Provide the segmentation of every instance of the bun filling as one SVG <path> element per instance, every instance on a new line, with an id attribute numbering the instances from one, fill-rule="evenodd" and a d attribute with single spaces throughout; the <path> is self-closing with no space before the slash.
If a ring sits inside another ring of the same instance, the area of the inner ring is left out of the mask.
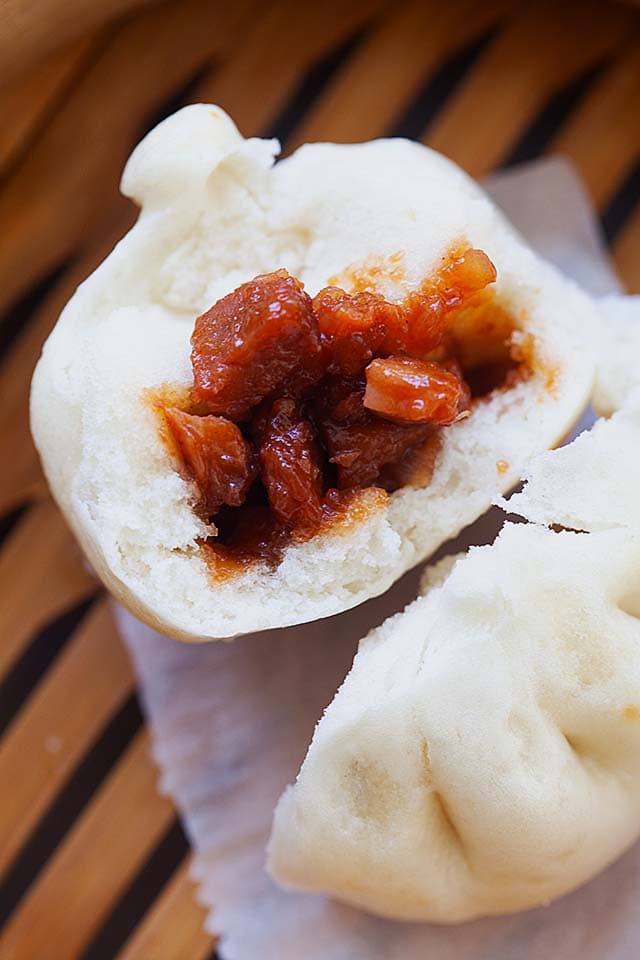
<path id="1" fill-rule="evenodd" d="M 475 405 L 497 390 L 506 390 L 530 376 L 533 368 L 533 348 L 490 288 L 496 279 L 496 268 L 483 251 L 466 246 L 452 250 L 429 278 L 397 304 L 375 292 L 375 276 L 349 275 L 350 293 L 338 286 L 327 286 L 312 299 L 299 281 L 283 270 L 259 276 L 235 289 L 196 320 L 192 338 L 193 387 L 180 402 L 175 391 L 161 392 L 153 399 L 161 417 L 162 432 L 181 471 L 195 484 L 195 510 L 212 525 L 212 536 L 200 543 L 215 579 L 225 579 L 260 561 L 275 567 L 288 543 L 307 540 L 333 524 L 351 524 L 386 505 L 389 494 L 405 485 L 425 486 L 439 445 L 441 431 L 471 414 Z"/>

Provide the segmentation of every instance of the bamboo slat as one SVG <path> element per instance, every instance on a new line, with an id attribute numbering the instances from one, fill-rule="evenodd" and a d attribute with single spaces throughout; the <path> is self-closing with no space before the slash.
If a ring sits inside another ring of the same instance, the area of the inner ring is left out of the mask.
<path id="1" fill-rule="evenodd" d="M 14 723 L 0 743 L 0 782 L 11 787 L 0 791 L 0 874 L 5 870 L 61 787 L 116 709 L 133 688 L 134 683 L 131 668 L 115 630 L 106 601 L 102 601 L 89 614 L 23 709 L 18 723 Z"/>
<path id="2" fill-rule="evenodd" d="M 305 142 L 324 140 L 350 143 L 382 136 L 412 98 L 433 69 L 456 50 L 472 40 L 497 21 L 514 4 L 508 0 L 500 0 L 479 4 L 473 0 L 456 0 L 435 6 L 420 0 L 412 0 L 393 8 L 356 52 L 336 75 L 317 105 L 311 108 L 287 145 L 290 150 Z"/>
<path id="3" fill-rule="evenodd" d="M 615 265 L 623 280 L 629 293 L 640 294 L 640 208 L 635 213 L 618 238 L 613 248 L 613 256 Z"/>
<path id="4" fill-rule="evenodd" d="M 607 16 L 602 15 L 603 4 L 597 0 L 572 0 L 559 4 L 553 0 L 535 0 L 530 3 L 519 5 L 507 24 L 471 71 L 460 88 L 451 98 L 441 115 L 426 132 L 424 139 L 428 145 L 450 156 L 475 177 L 483 176 L 499 164 L 552 94 L 604 57 L 609 56 L 621 45 L 633 21 L 633 12 L 622 7 L 607 5 Z"/>
<path id="5" fill-rule="evenodd" d="M 96 584 L 83 562 L 80 551 L 63 519 L 51 501 L 47 499 L 30 510 L 20 521 L 0 552 L 0 581 L 3 601 L 0 605 L 0 677 L 37 630 L 96 590 Z"/>
<path id="6" fill-rule="evenodd" d="M 307 5 L 301 17 L 298 0 L 281 0 L 268 7 L 247 36 L 235 55 L 203 79 L 194 97 L 217 103 L 230 113 L 242 133 L 247 136 L 264 134 L 267 126 L 276 116 L 306 71 L 319 59 L 376 16 L 384 7 L 382 0 L 353 0 L 348 4 L 332 0 Z"/>
<path id="7" fill-rule="evenodd" d="M 52 54 L 26 75 L 22 75 L 0 90 L 0 112 L 2 119 L 0 130 L 0 176 L 3 176 L 24 150 L 41 125 L 46 121 L 46 116 L 55 110 L 74 79 L 82 70 L 97 41 L 97 37 L 91 34 Z"/>
<path id="8" fill-rule="evenodd" d="M 0 83 L 42 61 L 49 53 L 106 23 L 124 10 L 139 6 L 149 0 L 77 0 L 71 5 L 65 0 L 39 0 L 33 3 L 22 0 L 3 0 L 0 24 Z"/>
<path id="9" fill-rule="evenodd" d="M 157 773 L 150 759 L 148 735 L 143 732 L 136 737 L 95 798 L 87 808 L 32 886 L 0 936 L 0 956 L 5 960 L 31 960 L 53 956 L 71 960 L 89 939 L 116 899 L 167 828 L 173 816 L 172 803 L 157 792 Z"/>
<path id="10" fill-rule="evenodd" d="M 212 953 L 212 939 L 203 929 L 205 911 L 196 901 L 194 885 L 189 877 L 189 862 L 185 862 L 175 873 L 171 880 L 154 905 L 153 910 L 140 925 L 123 949 L 118 953 L 117 960 L 204 960 Z"/>
<path id="11" fill-rule="evenodd" d="M 551 145 L 552 151 L 563 154 L 575 164 L 595 204 L 601 208 L 608 201 L 618 185 L 640 156 L 640 35 L 637 31 L 621 53 L 584 101 L 571 116 Z"/>

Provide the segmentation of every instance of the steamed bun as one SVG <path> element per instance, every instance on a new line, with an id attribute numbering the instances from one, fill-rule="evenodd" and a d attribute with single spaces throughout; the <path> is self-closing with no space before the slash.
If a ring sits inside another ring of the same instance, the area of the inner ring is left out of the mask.
<path id="1" fill-rule="evenodd" d="M 301 889 L 319 891 L 382 915 L 407 920 L 459 921 L 486 914 L 505 913 L 539 905 L 585 882 L 627 848 L 640 832 L 640 540 L 615 529 L 592 534 L 558 533 L 532 526 L 508 525 L 493 547 L 475 549 L 458 562 L 450 579 L 364 640 L 347 679 L 318 726 L 297 781 L 282 797 L 276 811 L 270 847 L 270 871 L 279 882 Z"/>
<path id="2" fill-rule="evenodd" d="M 269 856 L 271 874 L 283 885 L 318 891 L 391 918 L 451 922 L 538 906 L 584 883 L 627 849 L 640 836 L 640 474 L 640 389 L 635 354 L 622 363 L 629 397 L 620 411 L 566 447 L 540 456 L 529 467 L 527 485 L 505 505 L 533 522 L 506 524 L 493 546 L 472 548 L 467 555 L 428 572 L 425 595 L 363 639 L 348 677 L 318 725 L 296 783 L 285 791 L 275 813 Z M 615 336 L 602 368 L 612 370 L 622 356 Z"/>
<path id="3" fill-rule="evenodd" d="M 405 571 L 470 522 L 516 481 L 531 455 L 554 444 L 569 428 L 588 398 L 594 371 L 594 311 L 588 298 L 535 255 L 513 231 L 480 189 L 449 161 L 422 146 L 399 139 L 355 145 L 313 144 L 274 166 L 277 142 L 242 138 L 229 118 L 216 106 L 198 105 L 183 109 L 153 130 L 133 153 L 123 174 L 122 190 L 142 207 L 137 223 L 69 302 L 45 346 L 32 383 L 32 430 L 51 489 L 93 565 L 113 594 L 139 617 L 164 633 L 190 640 L 221 637 L 312 620 L 342 611 L 386 590 Z M 168 384 L 182 389 L 191 385 L 190 338 L 195 317 L 244 281 L 282 266 L 301 279 L 311 295 L 351 265 L 401 253 L 406 270 L 402 280 L 380 277 L 380 292 L 396 300 L 418 285 L 452 246 L 463 239 L 485 250 L 498 267 L 497 295 L 534 341 L 538 366 L 531 378 L 479 405 L 470 418 L 447 429 L 428 486 L 403 488 L 362 522 L 322 532 L 306 543 L 290 544 L 276 570 L 258 566 L 223 582 L 213 582 L 198 543 L 211 529 L 194 511 L 194 486 L 177 472 L 171 454 L 161 440 L 148 392 Z"/>

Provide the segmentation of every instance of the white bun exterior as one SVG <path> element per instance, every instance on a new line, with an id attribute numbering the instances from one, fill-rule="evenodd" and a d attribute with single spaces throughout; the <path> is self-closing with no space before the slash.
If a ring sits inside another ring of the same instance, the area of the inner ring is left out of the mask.
<path id="1" fill-rule="evenodd" d="M 623 410 L 561 450 L 547 453 L 532 464 L 524 492 L 509 499 L 508 508 L 534 522 L 525 525 L 507 523 L 493 546 L 472 548 L 447 577 L 447 565 L 428 573 L 427 593 L 362 641 L 351 672 L 321 720 L 295 785 L 288 788 L 277 806 L 270 846 L 270 872 L 283 885 L 323 892 L 381 915 L 406 920 L 452 922 L 539 906 L 583 884 L 624 852 L 640 836 L 640 516 L 637 500 L 640 483 L 640 389 L 634 389 Z M 546 525 L 567 525 L 584 532 L 555 532 Z"/>
<path id="2" fill-rule="evenodd" d="M 570 444 L 555 451 L 539 455 L 526 472 L 527 483 L 522 491 L 501 504 L 509 511 L 543 525 L 556 525 L 572 530 L 593 532 L 614 527 L 640 529 L 640 389 L 634 389 L 621 409 L 607 420 L 598 420 L 591 430 L 583 432 Z M 640 358 L 640 344 L 635 356 Z"/>
<path id="3" fill-rule="evenodd" d="M 638 368 L 638 358 L 640 358 L 640 295 L 634 296 L 609 296 L 598 301 L 598 308 L 603 322 L 598 325 L 599 336 L 597 374 L 592 402 L 596 412 L 604 416 L 608 416 L 623 405 L 632 390 L 640 384 L 640 372 Z"/>
<path id="4" fill-rule="evenodd" d="M 314 144 L 275 165 L 276 142 L 242 138 L 229 118 L 216 106 L 198 105 L 183 109 L 154 129 L 134 151 L 123 174 L 122 190 L 142 207 L 138 222 L 72 297 L 46 344 L 32 382 L 32 430 L 51 489 L 96 570 L 112 593 L 141 619 L 162 632 L 187 640 L 212 639 L 313 620 L 340 612 L 386 590 L 403 573 L 480 515 L 495 497 L 515 483 L 532 455 L 555 444 L 568 430 L 587 400 L 593 379 L 593 309 L 587 297 L 529 250 L 475 183 L 445 158 L 420 145 L 400 140 L 354 145 Z M 157 420 L 145 398 L 150 388 L 191 384 L 190 338 L 195 317 L 223 295 L 259 273 L 283 267 L 302 280 L 311 295 L 348 266 L 401 252 L 405 257 L 406 280 L 381 288 L 388 297 L 400 297 L 428 276 L 453 243 L 463 239 L 486 251 L 498 268 L 497 294 L 535 339 L 540 373 L 477 408 L 472 417 L 448 429 L 428 487 L 402 489 L 391 497 L 390 504 L 356 525 L 336 528 L 287 549 L 277 570 L 258 568 L 215 585 L 195 541 L 209 532 L 195 514 L 193 487 L 179 475 L 159 435 Z"/>

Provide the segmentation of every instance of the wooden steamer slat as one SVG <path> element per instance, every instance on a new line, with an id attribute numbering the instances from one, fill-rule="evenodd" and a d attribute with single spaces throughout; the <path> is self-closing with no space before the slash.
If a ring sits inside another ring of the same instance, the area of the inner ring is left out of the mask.
<path id="1" fill-rule="evenodd" d="M 39 0 L 35 3 L 22 0 L 3 0 L 0 24 L 0 38 L 3 56 L 0 60 L 0 83 L 5 83 L 7 79 L 39 62 L 51 52 L 106 23 L 122 11 L 128 11 L 150 0 L 76 0 L 71 11 L 67 0 Z"/>
<path id="2" fill-rule="evenodd" d="M 348 5 L 338 0 L 328 0 L 307 5 L 302 16 L 298 0 L 281 0 L 266 11 L 235 55 L 218 69 L 214 68 L 196 89 L 193 99 L 202 99 L 217 103 L 230 113 L 238 127 L 245 136 L 265 134 L 267 125 L 274 119 L 307 69 L 360 28 L 385 6 L 382 0 L 352 0 Z"/>
<path id="3" fill-rule="evenodd" d="M 614 244 L 613 251 L 613 257 L 615 265 L 627 287 L 629 293 L 640 294 L 640 208 L 638 208 L 629 222 L 624 228 Z"/>
<path id="4" fill-rule="evenodd" d="M 123 888 L 164 832 L 174 815 L 171 802 L 157 792 L 157 773 L 149 758 L 149 740 L 147 732 L 138 734 L 95 798 L 85 810 L 61 845 L 39 875 L 12 916 L 0 938 L 0 956 L 5 960 L 30 960 L 52 956 L 62 959 L 77 957 Z"/>
<path id="5" fill-rule="evenodd" d="M 633 38 L 567 122 L 551 145 L 551 151 L 563 154 L 576 166 L 595 204 L 602 208 L 640 156 L 640 32 L 636 30 Z"/>
<path id="6" fill-rule="evenodd" d="M 512 0 L 500 0 L 479 4 L 473 0 L 454 0 L 434 7 L 421 0 L 412 0 L 391 9 L 389 15 L 379 23 L 335 77 L 317 105 L 313 106 L 288 142 L 287 149 L 291 150 L 305 142 L 324 140 L 343 142 L 365 141 L 383 135 L 404 108 L 431 70 L 458 48 L 468 43 L 497 21 L 499 17 L 513 5 Z"/>
<path id="7" fill-rule="evenodd" d="M 98 586 L 84 565 L 80 551 L 63 519 L 51 500 L 46 499 L 29 511 L 9 537 L 0 554 L 0 583 L 2 587 L 2 602 L 0 606 L 0 678 L 37 630 L 96 590 Z"/>
<path id="8" fill-rule="evenodd" d="M 185 862 L 174 874 L 151 911 L 144 919 L 126 945 L 117 955 L 117 960 L 205 960 L 211 955 L 212 947 L 211 937 L 202 930 L 207 912 L 197 903 L 195 887 L 189 876 L 190 862 Z"/>
<path id="9" fill-rule="evenodd" d="M 62 786 L 113 713 L 133 689 L 134 681 L 130 664 L 115 629 L 107 604 L 105 599 L 93 608 L 24 707 L 19 719 L 0 742 L 0 782 L 11 787 L 0 792 L 0 875 L 5 870 Z"/>
<path id="10" fill-rule="evenodd" d="M 2 123 L 0 127 L 0 176 L 3 176 L 24 150 L 50 111 L 54 110 L 69 87 L 82 71 L 95 46 L 97 38 L 92 35 L 81 39 L 68 47 L 51 55 L 25 76 L 21 76 L 0 90 L 0 102 L 2 110 Z"/>
<path id="11" fill-rule="evenodd" d="M 482 177 L 498 165 L 551 94 L 604 57 L 612 54 L 624 39 L 634 18 L 633 11 L 608 4 L 606 16 L 602 16 L 602 4 L 597 0 L 573 0 L 560 4 L 552 0 L 536 0 L 520 6 L 453 96 L 440 116 L 426 132 L 424 140 L 428 145 L 448 155 L 475 177 Z"/>

